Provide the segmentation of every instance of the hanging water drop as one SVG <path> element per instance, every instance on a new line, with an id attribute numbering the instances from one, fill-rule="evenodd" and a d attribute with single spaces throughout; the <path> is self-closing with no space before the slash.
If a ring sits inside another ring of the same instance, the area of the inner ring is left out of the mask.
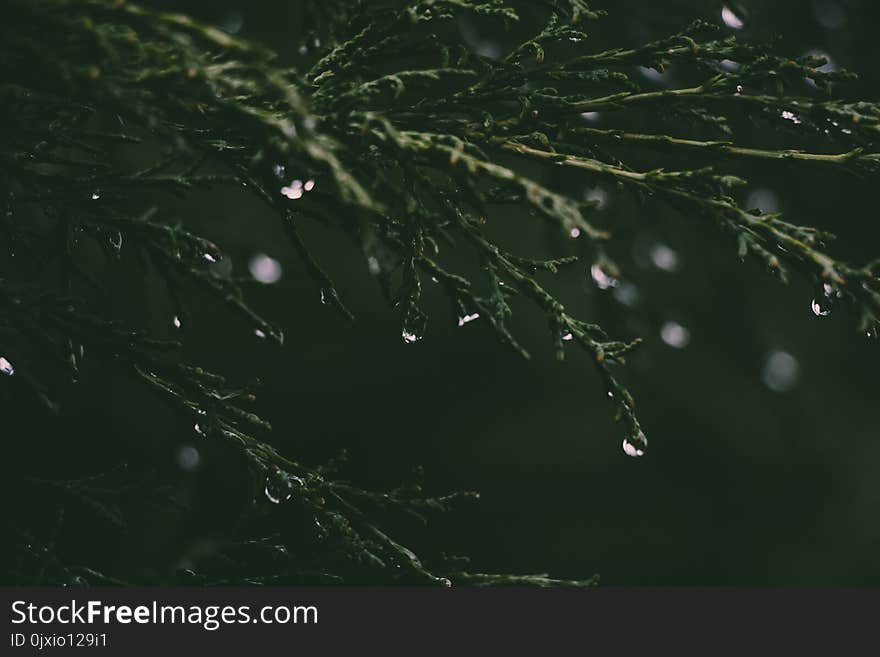
<path id="1" fill-rule="evenodd" d="M 622 445 L 624 453 L 629 456 L 635 458 L 643 456 L 647 447 L 647 440 L 644 433 L 640 430 L 636 435 L 624 439 Z"/>
<path id="2" fill-rule="evenodd" d="M 96 190 L 90 195 L 91 200 L 98 200 L 102 197 L 101 196 L 100 190 Z"/>
<path id="3" fill-rule="evenodd" d="M 816 316 L 823 317 L 828 316 L 831 312 L 831 308 L 827 306 L 823 306 L 818 299 L 814 298 L 811 303 L 811 307 L 812 311 Z"/>
<path id="4" fill-rule="evenodd" d="M 254 332 L 255 336 L 261 339 L 265 339 L 267 337 L 266 333 L 262 330 L 258 328 Z"/>
<path id="5" fill-rule="evenodd" d="M 411 344 L 421 340 L 421 336 L 413 332 L 411 332 L 406 329 L 402 330 L 402 336 L 404 343 Z"/>
<path id="6" fill-rule="evenodd" d="M 173 318 L 173 324 L 176 329 L 180 329 L 182 325 L 182 322 L 179 316 L 175 315 Z"/>
<path id="7" fill-rule="evenodd" d="M 829 283 L 824 283 L 811 302 L 811 307 L 813 314 L 819 317 L 824 317 L 831 314 L 836 294 L 834 289 Z"/>
<path id="8" fill-rule="evenodd" d="M 0 357 L 0 374 L 11 376 L 14 374 L 15 370 L 11 362 L 4 357 Z"/>

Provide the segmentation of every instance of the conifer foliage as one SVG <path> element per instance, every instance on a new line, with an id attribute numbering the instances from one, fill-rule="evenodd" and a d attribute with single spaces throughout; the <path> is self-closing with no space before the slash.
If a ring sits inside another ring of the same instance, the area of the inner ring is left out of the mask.
<path id="1" fill-rule="evenodd" d="M 821 57 L 780 55 L 770 46 L 741 43 L 712 24 L 697 21 L 675 35 L 632 48 L 594 49 L 590 36 L 603 17 L 581 0 L 418 0 L 308 2 L 321 37 L 320 53 L 309 70 L 294 70 L 266 48 L 180 14 L 158 11 L 121 0 L 10 0 L 4 4 L 0 35 L 0 405 L 35 404 L 32 411 L 56 415 L 91 359 L 155 392 L 201 439 L 224 444 L 250 472 L 256 493 L 255 515 L 278 512 L 242 527 L 217 554 L 186 573 L 184 582 L 556 584 L 546 577 L 475 574 L 461 557 L 422 559 L 384 530 L 381 518 L 398 513 L 425 517 L 476 497 L 469 492 L 430 498 L 414 483 L 389 491 L 367 491 L 336 477 L 336 464 L 308 465 L 274 449 L 270 420 L 251 412 L 256 387 L 180 358 L 180 338 L 168 339 L 113 315 L 102 301 L 107 279 L 132 275 L 132 264 L 160 272 L 173 305 L 182 286 L 193 286 L 248 322 L 254 338 L 284 344 L 284 328 L 248 304 L 247 282 L 223 272 L 224 245 L 213 243 L 167 213 L 161 200 L 206 189 L 243 188 L 271 209 L 305 265 L 322 300 L 354 322 L 341 291 L 300 233 L 305 221 L 325 224 L 359 246 L 398 321 L 401 342 L 418 342 L 430 328 L 421 300 L 424 284 L 439 285 L 460 322 L 476 321 L 519 356 L 529 355 L 509 323 L 512 298 L 529 303 L 543 314 L 556 353 L 588 359 L 605 384 L 612 412 L 621 423 L 624 453 L 641 457 L 648 441 L 619 373 L 639 336 L 609 336 L 596 317 L 575 317 L 543 281 L 561 268 L 579 267 L 601 286 L 613 285 L 622 274 L 607 252 L 615 228 L 598 220 L 594 202 L 547 183 L 546 171 L 563 169 L 613 184 L 647 202 L 672 205 L 693 221 L 713 225 L 731 241 L 731 257 L 755 259 L 778 279 L 803 276 L 817 285 L 819 312 L 832 303 L 852 307 L 859 330 L 875 336 L 880 328 L 880 259 L 866 264 L 839 261 L 828 245 L 832 236 L 790 218 L 737 205 L 732 190 L 746 182 L 725 169 L 730 160 L 778 162 L 779 166 L 836 168 L 872 182 L 880 172 L 880 155 L 869 147 L 880 131 L 880 104 L 846 97 L 847 71 L 826 71 Z M 48 528 L 64 522 L 52 507 L 16 516 L 6 538 L 12 551 L 7 579 L 22 583 L 176 581 L 184 575 L 110 570 L 62 547 Z M 80 478 L 16 481 L 14 487 L 50 487 L 108 522 L 109 532 L 126 530 L 125 497 L 136 485 L 135 463 Z M 521 208 L 559 233 L 559 255 L 549 259 L 511 252 L 487 233 L 487 222 L 510 207 Z M 783 150 L 740 143 L 727 120 L 733 113 L 775 126 L 791 145 Z M 516 45 L 483 50 L 463 36 L 462 20 L 490 33 L 530 34 Z M 649 89 L 633 72 L 639 66 L 661 71 L 673 64 L 692 84 Z M 636 168 L 624 155 L 633 151 L 689 157 L 691 168 Z M 800 151 L 798 140 L 811 133 L 828 136 L 825 152 Z M 477 276 L 456 269 L 463 257 L 479 263 Z M 596 112 L 605 118 L 601 128 L 587 121 Z M 657 121 L 633 121 L 646 112 Z M 172 321 L 180 329 L 185 308 Z"/>

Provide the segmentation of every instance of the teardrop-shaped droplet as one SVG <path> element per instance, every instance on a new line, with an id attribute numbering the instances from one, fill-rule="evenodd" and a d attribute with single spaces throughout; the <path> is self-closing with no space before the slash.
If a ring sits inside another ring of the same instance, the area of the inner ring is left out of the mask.
<path id="1" fill-rule="evenodd" d="M 179 316 L 177 315 L 176 314 L 173 318 L 173 325 L 176 329 L 180 329 L 182 326 L 182 322 Z"/>
<path id="2" fill-rule="evenodd" d="M 11 362 L 4 357 L 0 357 L 0 374 L 10 376 L 14 374 L 15 370 Z"/>
<path id="3" fill-rule="evenodd" d="M 634 458 L 643 456 L 647 448 L 647 440 L 643 432 L 639 431 L 636 435 L 628 437 L 624 439 L 622 445 L 624 453 L 629 456 Z"/>

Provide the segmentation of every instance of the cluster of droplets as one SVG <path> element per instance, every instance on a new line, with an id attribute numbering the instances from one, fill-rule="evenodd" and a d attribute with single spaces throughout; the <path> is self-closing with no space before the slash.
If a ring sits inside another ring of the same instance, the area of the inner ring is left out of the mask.
<path id="1" fill-rule="evenodd" d="M 304 193 L 312 191 L 315 187 L 315 181 L 311 179 L 304 181 L 297 179 L 295 179 L 287 186 L 282 187 L 280 191 L 282 195 L 291 200 L 297 200 L 303 197 Z"/>

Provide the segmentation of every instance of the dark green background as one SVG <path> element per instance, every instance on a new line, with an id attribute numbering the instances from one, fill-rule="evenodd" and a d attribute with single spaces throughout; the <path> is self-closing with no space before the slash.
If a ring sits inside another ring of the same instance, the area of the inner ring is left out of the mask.
<path id="1" fill-rule="evenodd" d="M 403 344 L 396 315 L 383 300 L 362 254 L 339 233 L 318 226 L 306 227 L 306 234 L 358 319 L 351 326 L 325 305 L 271 215 L 241 194 L 202 195 L 179 212 L 232 254 L 236 273 L 246 273 L 251 254 L 265 252 L 281 261 L 285 271 L 280 283 L 253 292 L 254 305 L 285 328 L 288 342 L 280 350 L 251 337 L 251 328 L 228 320 L 221 308 L 199 306 L 187 321 L 190 353 L 233 375 L 263 377 L 258 409 L 273 421 L 280 450 L 314 462 L 348 447 L 353 472 L 363 484 L 394 486 L 417 464 L 425 465 L 428 490 L 478 489 L 482 503 L 435 521 L 414 544 L 472 555 L 477 570 L 549 573 L 574 578 L 599 572 L 607 585 L 880 585 L 876 556 L 880 548 L 879 344 L 856 331 L 854 318 L 841 309 L 821 320 L 811 314 L 812 285 L 797 278 L 786 288 L 751 262 L 741 263 L 731 240 L 696 217 L 682 216 L 655 202 L 640 203 L 605 184 L 610 201 L 597 220 L 619 237 L 611 251 L 639 291 L 639 303 L 630 310 L 590 284 L 586 262 L 549 283 L 576 316 L 601 322 L 617 336 L 646 338 L 627 374 L 650 445 L 644 459 L 628 459 L 621 450 L 621 428 L 613 423 L 600 381 L 585 357 L 572 351 L 564 363 L 555 362 L 541 316 L 525 304 L 515 304 L 516 324 L 534 359 L 524 362 L 498 345 L 479 320 L 460 328 L 439 293 L 428 292 L 429 329 L 419 344 Z M 790 220 L 832 230 L 840 236 L 834 252 L 860 261 L 880 253 L 876 184 L 828 170 L 731 164 L 729 168 L 752 181 L 742 199 L 756 188 L 772 189 Z M 744 39 L 764 41 L 781 34 L 780 48 L 797 55 L 816 48 L 864 77 L 852 92 L 876 97 L 880 87 L 877 3 L 837 0 L 845 22 L 834 30 L 816 20 L 831 2 L 749 3 Z M 720 22 L 719 2 L 631 1 L 594 3 L 609 10 L 608 18 L 586 27 L 597 47 L 637 43 L 678 30 L 696 16 Z M 240 35 L 265 41 L 293 65 L 303 65 L 296 48 L 302 31 L 295 2 L 178 2 L 165 4 L 229 27 L 242 18 Z M 132 403 L 147 403 L 117 385 L 111 406 L 127 436 L 159 445 L 171 464 L 175 448 L 164 443 L 170 433 L 175 444 L 196 441 L 152 407 L 150 423 L 136 422 Z M 159 516 L 144 540 L 172 559 L 202 533 L 210 535 L 223 520 L 206 511 L 197 518 Z M 490 231 L 523 255 L 570 252 L 572 247 L 524 217 L 490 217 Z M 763 382 L 765 360 L 775 350 L 789 351 L 799 362 L 798 383 L 788 392 L 773 392 Z M 746 142 L 836 150 L 842 146 L 813 137 L 783 139 L 767 126 L 733 123 Z M 205 457 L 199 470 L 181 480 L 208 510 L 227 485 Z M 679 255 L 679 270 L 669 273 L 646 263 L 641 250 L 656 242 L 670 246 Z M 140 311 L 158 326 L 168 326 L 170 311 L 150 293 L 151 279 L 145 279 Z M 660 341 L 660 325 L 675 319 L 691 330 L 691 344 L 678 351 Z M 548 183 L 587 189 L 601 183 L 587 178 L 545 179 Z M 664 130 L 687 137 L 690 126 L 666 122 Z M 668 166 L 694 166 L 694 161 L 678 159 Z M 659 162 L 651 152 L 636 163 Z"/>

